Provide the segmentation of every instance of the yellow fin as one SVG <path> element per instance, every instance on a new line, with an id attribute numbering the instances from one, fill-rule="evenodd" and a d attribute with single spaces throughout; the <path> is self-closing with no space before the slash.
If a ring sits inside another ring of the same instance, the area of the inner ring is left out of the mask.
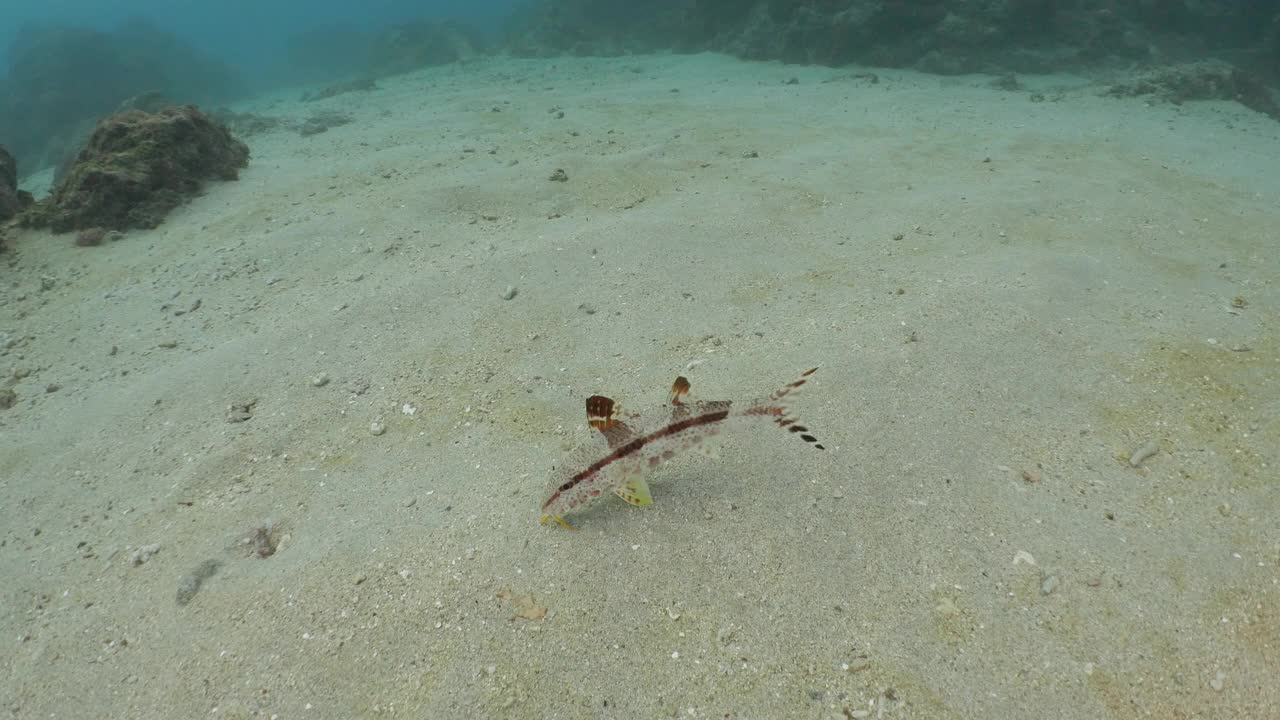
<path id="1" fill-rule="evenodd" d="M 565 521 L 558 515 L 543 515 L 540 520 L 540 524 L 545 524 L 549 519 L 553 519 L 560 525 L 570 530 L 577 530 L 574 527 Z"/>
<path id="2" fill-rule="evenodd" d="M 632 479 L 622 486 L 614 490 L 615 494 L 630 504 L 637 506 L 646 506 L 652 504 L 652 497 L 646 480 L 640 476 Z"/>

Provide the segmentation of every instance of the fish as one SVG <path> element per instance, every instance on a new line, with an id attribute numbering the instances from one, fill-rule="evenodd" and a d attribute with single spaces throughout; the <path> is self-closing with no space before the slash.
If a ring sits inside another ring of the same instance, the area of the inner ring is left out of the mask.
<path id="1" fill-rule="evenodd" d="M 574 529 L 563 517 L 570 512 L 578 510 L 611 492 L 633 506 L 646 506 L 653 503 L 646 477 L 656 468 L 687 450 L 696 449 L 714 457 L 714 448 L 706 441 L 724 432 L 766 421 L 801 439 L 815 449 L 824 450 L 824 446 L 813 433 L 790 414 L 789 404 L 819 368 L 813 367 L 772 393 L 737 407 L 729 400 L 695 400 L 690 397 L 691 385 L 686 377 L 679 375 L 671 386 L 667 404 L 645 413 L 625 414 L 615 400 L 603 395 L 592 395 L 585 400 L 587 422 L 598 437 L 592 445 L 579 449 L 553 476 L 540 507 L 540 524 L 551 520 L 568 529 Z"/>

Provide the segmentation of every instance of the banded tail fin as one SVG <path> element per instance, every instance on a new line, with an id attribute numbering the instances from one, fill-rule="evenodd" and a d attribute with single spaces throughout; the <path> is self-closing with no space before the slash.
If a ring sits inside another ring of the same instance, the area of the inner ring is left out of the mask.
<path id="1" fill-rule="evenodd" d="M 792 434 L 798 434 L 802 440 L 819 450 L 825 450 L 825 448 L 806 426 L 799 423 L 798 419 L 789 414 L 789 403 L 818 368 L 814 367 L 802 373 L 799 377 L 768 396 L 751 404 L 742 414 L 748 416 L 770 415 L 775 424 Z"/>

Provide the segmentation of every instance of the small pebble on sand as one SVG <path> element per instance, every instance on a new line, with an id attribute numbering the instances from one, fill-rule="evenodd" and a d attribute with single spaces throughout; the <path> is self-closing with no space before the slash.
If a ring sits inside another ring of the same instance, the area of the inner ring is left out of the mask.
<path id="1" fill-rule="evenodd" d="M 200 589 L 204 581 L 212 577 L 217 571 L 221 565 L 219 561 L 211 559 L 203 562 L 190 573 L 182 577 L 179 582 L 179 586 L 176 595 L 177 605 L 185 605 L 189 603 Z"/>
<path id="2" fill-rule="evenodd" d="M 383 435 L 386 429 L 384 424 L 377 421 L 375 421 L 370 424 L 369 430 L 372 435 L 377 436 Z"/>
<path id="3" fill-rule="evenodd" d="M 1215 676 L 1209 682 L 1210 687 L 1215 691 L 1220 692 L 1224 689 L 1225 685 L 1226 674 L 1222 671 L 1218 671 Z"/>
<path id="4" fill-rule="evenodd" d="M 130 555 L 130 564 L 136 567 L 145 563 L 160 550 L 160 544 L 148 544 L 135 549 Z"/>
<path id="5" fill-rule="evenodd" d="M 327 373 L 322 372 L 315 376 L 311 380 L 311 384 L 316 387 L 322 387 L 328 384 L 330 379 Z"/>
<path id="6" fill-rule="evenodd" d="M 510 300 L 514 298 L 518 293 L 518 289 L 512 285 L 508 285 L 505 290 L 502 296 L 502 300 Z"/>
<path id="7" fill-rule="evenodd" d="M 1059 580 L 1056 575 L 1049 575 L 1044 578 L 1041 584 L 1041 595 L 1049 595 L 1059 586 Z"/>

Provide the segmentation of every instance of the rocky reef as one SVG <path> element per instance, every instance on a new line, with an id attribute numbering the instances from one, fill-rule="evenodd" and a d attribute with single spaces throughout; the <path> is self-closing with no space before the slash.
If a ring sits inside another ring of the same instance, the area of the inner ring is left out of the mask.
<path id="1" fill-rule="evenodd" d="M 17 166 L 15 158 L 2 146 L 0 146 L 0 224 L 5 223 L 16 216 L 32 203 L 32 198 L 30 194 L 20 190 L 17 184 Z"/>
<path id="2" fill-rule="evenodd" d="M 212 120 L 194 106 L 173 106 L 152 113 L 132 108 L 109 116 L 98 123 L 86 144 L 49 196 L 24 212 L 23 224 L 64 232 L 94 228 L 113 230 L 156 227 L 172 209 L 197 193 L 208 179 L 234 180 L 248 161 L 249 149 L 222 124 Z"/>
<path id="3" fill-rule="evenodd" d="M 1103 0 L 927 0 L 892 2 L 881 0 L 655 0 L 643 4 L 622 0 L 538 0 L 511 24 L 507 46 L 516 55 L 534 56 L 572 54 L 603 55 L 670 50 L 686 52 L 719 51 L 750 59 L 833 65 L 852 63 L 911 68 L 937 73 L 1060 72 L 1099 66 L 1122 67 L 1196 61 L 1212 55 L 1273 84 L 1280 80 L 1280 2 L 1207 3 L 1194 0 L 1141 0 L 1125 3 Z"/>

